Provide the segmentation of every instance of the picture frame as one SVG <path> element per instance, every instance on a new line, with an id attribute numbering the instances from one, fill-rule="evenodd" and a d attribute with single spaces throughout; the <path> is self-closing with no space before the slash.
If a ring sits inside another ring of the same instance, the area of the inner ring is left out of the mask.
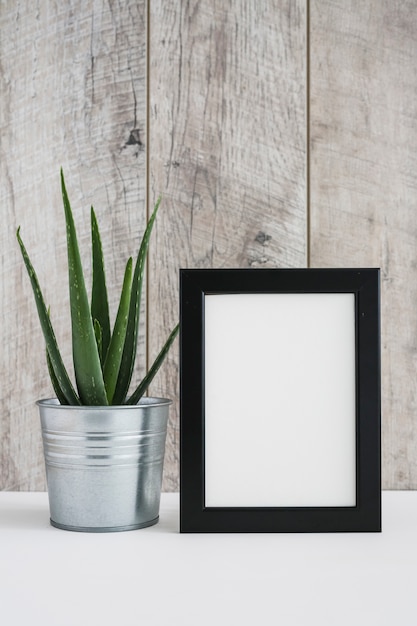
<path id="1" fill-rule="evenodd" d="M 379 269 L 180 269 L 180 532 L 377 532 L 381 531 L 380 319 Z"/>

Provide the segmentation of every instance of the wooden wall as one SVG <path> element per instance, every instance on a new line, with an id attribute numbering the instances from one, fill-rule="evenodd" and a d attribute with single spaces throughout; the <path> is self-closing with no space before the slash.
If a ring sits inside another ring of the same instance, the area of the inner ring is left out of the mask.
<path id="1" fill-rule="evenodd" d="M 71 360 L 64 227 L 59 188 L 59 167 L 63 165 L 86 262 L 89 254 L 89 206 L 93 202 L 101 225 L 109 284 L 116 286 L 110 306 L 114 312 L 125 259 L 135 251 L 147 217 L 158 194 L 164 197 L 151 243 L 147 295 L 143 310 L 149 332 L 147 345 L 141 340 L 138 376 L 156 353 L 178 317 L 178 267 L 272 267 L 381 266 L 383 293 L 383 487 L 413 489 L 417 487 L 417 436 L 415 367 L 417 359 L 417 207 L 416 178 L 417 130 L 417 8 L 413 0 L 260 0 L 132 1 L 70 0 L 60 3 L 4 0 L 0 9 L 0 160 L 1 228 L 0 490 L 36 490 L 45 488 L 39 424 L 34 400 L 51 393 L 46 372 L 40 328 L 14 234 L 18 224 L 38 272 L 66 363 Z M 178 489 L 178 348 L 176 344 L 150 391 L 173 397 L 163 489 Z"/>
<path id="2" fill-rule="evenodd" d="M 310 262 L 312 266 L 381 266 L 382 336 L 383 483 L 386 488 L 417 489 L 417 391 L 416 376 L 417 354 L 417 21 L 417 3 L 412 0 L 347 0 L 313 0 L 310 9 L 310 220 Z"/>
<path id="3" fill-rule="evenodd" d="M 0 15 L 1 147 L 0 164 L 2 227 L 0 233 L 2 258 L 0 292 L 1 321 L 0 402 L 0 488 L 10 490 L 37 490 L 45 487 L 38 413 L 33 400 L 53 395 L 45 366 L 43 340 L 30 286 L 15 238 L 16 227 L 20 224 L 22 237 L 29 251 L 42 286 L 65 362 L 71 364 L 70 330 L 66 260 L 65 224 L 60 194 L 59 167 L 63 167 L 86 267 L 90 264 L 90 204 L 94 204 L 101 228 L 109 285 L 118 286 L 113 291 L 110 305 L 113 311 L 116 306 L 126 260 L 137 248 L 146 220 L 145 184 L 146 166 L 146 9 L 144 1 L 126 0 L 116 6 L 101 1 L 69 0 L 57 3 L 50 0 L 36 2 L 7 0 L 1 3 Z M 143 342 L 140 348 L 143 363 L 146 350 Z"/>

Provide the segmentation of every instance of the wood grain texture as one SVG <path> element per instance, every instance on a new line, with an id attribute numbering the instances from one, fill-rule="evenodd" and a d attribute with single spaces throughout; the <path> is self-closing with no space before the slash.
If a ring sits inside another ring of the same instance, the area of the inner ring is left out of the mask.
<path id="1" fill-rule="evenodd" d="M 41 333 L 28 280 L 14 236 L 18 224 L 40 277 L 66 364 L 71 362 L 64 222 L 59 185 L 59 166 L 64 166 L 85 262 L 89 266 L 89 205 L 93 202 L 101 226 L 113 315 L 127 257 L 135 253 L 151 206 L 161 192 L 163 200 L 150 247 L 148 298 L 149 346 L 141 339 L 138 377 L 144 371 L 145 351 L 151 361 L 178 317 L 178 267 L 303 267 L 309 244 L 311 266 L 382 266 L 383 447 L 383 481 L 386 488 L 417 489 L 416 365 L 417 361 L 417 212 L 416 201 L 417 173 L 417 5 L 411 0 L 310 0 L 309 4 L 300 0 L 196 0 L 173 3 L 152 0 L 147 43 L 146 1 L 67 0 L 63 3 L 4 0 L 0 8 L 0 198 L 2 207 L 0 301 L 1 340 L 0 381 L 0 489 L 45 489 L 39 422 L 34 399 L 52 393 L 45 366 Z M 163 489 L 178 489 L 178 347 L 176 343 L 151 389 L 152 394 L 173 397 Z M 306 184 L 307 98 L 310 104 L 310 190 Z M 311 93 L 307 94 L 306 57 L 309 42 Z M 307 191 L 310 198 L 310 238 L 307 242 Z M 310 12 L 310 38 L 306 41 L 307 5 Z M 145 84 L 147 60 L 150 70 L 147 93 Z"/>
<path id="2" fill-rule="evenodd" d="M 111 308 L 114 314 L 122 283 L 124 266 L 129 255 L 136 253 L 145 222 L 145 129 L 146 27 L 145 0 L 117 2 L 68 0 L 64 3 L 42 0 L 36 2 L 7 0 L 1 3 L 0 22 L 1 139 L 0 152 L 1 202 L 2 208 L 0 306 L 1 333 L 0 400 L 0 490 L 37 490 L 45 488 L 39 419 L 35 399 L 52 394 L 46 368 L 43 340 L 29 283 L 15 239 L 15 231 L 18 224 L 42 284 L 65 363 L 71 362 L 65 232 L 65 227 L 59 183 L 59 167 L 64 168 L 85 264 L 90 266 L 90 204 L 94 203 L 102 233 Z M 144 362 L 145 346 L 141 344 L 140 354 Z"/>
<path id="3" fill-rule="evenodd" d="M 416 376 L 417 354 L 417 133 L 417 4 L 412 0 L 371 0 L 367 2 L 356 0 L 312 0 L 310 13 L 311 108 L 311 266 L 380 266 L 382 281 L 382 345 L 383 487 L 391 489 L 417 489 L 417 430 L 416 415 L 417 395 Z"/>
<path id="4" fill-rule="evenodd" d="M 178 267 L 300 267 L 306 264 L 306 4 L 300 0 L 271 0 L 260 2 L 228 0 L 202 0 L 174 3 L 155 0 L 150 5 L 150 48 L 149 191 L 151 201 L 162 192 L 163 201 L 151 250 L 149 290 L 149 352 L 153 357 L 178 317 Z M 163 489 L 178 489 L 178 405 L 176 401 L 171 414 Z M 153 386 L 155 396 L 160 393 L 178 399 L 178 351 L 176 346 Z"/>

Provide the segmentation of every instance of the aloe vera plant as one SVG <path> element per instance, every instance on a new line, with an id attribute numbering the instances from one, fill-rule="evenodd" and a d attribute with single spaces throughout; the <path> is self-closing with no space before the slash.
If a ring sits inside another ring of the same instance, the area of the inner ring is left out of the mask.
<path id="1" fill-rule="evenodd" d="M 17 231 L 17 238 L 31 283 L 46 345 L 46 358 L 51 381 L 57 397 L 61 404 L 72 405 L 110 405 L 137 404 L 151 382 L 167 354 L 178 332 L 178 323 L 172 331 L 148 372 L 133 392 L 128 395 L 136 358 L 142 285 L 150 236 L 160 203 L 159 197 L 145 230 L 134 267 L 132 257 L 127 261 L 119 305 L 113 329 L 111 330 L 102 246 L 99 230 L 93 207 L 91 208 L 92 258 L 93 271 L 91 304 L 87 295 L 74 221 L 63 174 L 61 168 L 61 186 L 66 222 L 72 337 L 73 357 L 76 386 L 72 384 L 62 359 L 50 319 L 49 310 L 46 306 L 36 274 L 20 235 L 20 226 Z"/>

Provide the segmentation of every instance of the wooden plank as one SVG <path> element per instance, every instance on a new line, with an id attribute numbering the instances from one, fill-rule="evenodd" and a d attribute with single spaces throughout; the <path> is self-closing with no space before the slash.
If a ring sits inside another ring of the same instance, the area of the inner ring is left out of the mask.
<path id="1" fill-rule="evenodd" d="M 417 218 L 416 203 L 417 181 L 417 36 L 417 4 L 411 0 L 372 0 L 368 2 L 336 0 L 312 0 L 310 17 L 311 41 L 310 55 L 311 61 L 311 266 L 381 266 L 382 273 L 383 487 L 391 489 L 417 489 L 417 426 L 415 416 L 417 397 L 416 379 L 417 327 Z"/>
<path id="2" fill-rule="evenodd" d="M 172 3 L 155 0 L 150 5 L 150 96 L 149 176 L 150 202 L 163 193 L 163 201 L 151 249 L 149 289 L 149 354 L 153 357 L 178 318 L 178 267 L 298 267 L 306 265 L 306 37 L 306 4 L 300 0 L 269 0 L 262 2 L 212 0 Z M 176 345 L 153 387 L 153 395 L 168 395 L 176 400 L 171 414 L 163 488 L 178 489 L 178 351 Z"/>
<path id="3" fill-rule="evenodd" d="M 39 490 L 45 487 L 39 420 L 34 400 L 52 393 L 46 370 L 43 341 L 30 287 L 15 239 L 15 228 L 21 223 L 23 237 L 38 273 L 66 363 L 71 362 L 64 218 L 59 183 L 59 167 L 63 165 L 86 265 L 90 263 L 89 207 L 94 203 L 101 228 L 112 312 L 117 307 L 126 259 L 136 252 L 145 223 L 146 37 L 146 1 L 128 0 L 117 5 L 100 0 L 67 0 L 64 4 L 45 0 L 36 3 L 7 0 L 1 4 L 0 22 L 1 140 L 0 173 L 2 182 L 2 203 L 0 306 L 2 356 L 0 366 L 1 391 L 0 396 L 0 490 Z M 142 342 L 140 353 L 144 370 L 145 347 Z"/>

